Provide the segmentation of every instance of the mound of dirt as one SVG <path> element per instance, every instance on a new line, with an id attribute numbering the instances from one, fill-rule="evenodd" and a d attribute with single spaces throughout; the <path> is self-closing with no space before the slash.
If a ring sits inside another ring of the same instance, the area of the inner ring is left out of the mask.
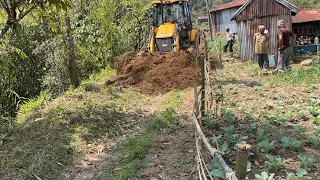
<path id="1" fill-rule="evenodd" d="M 188 51 L 178 51 L 180 52 L 169 53 L 171 54 L 147 53 L 145 52 L 137 54 L 130 52 L 126 53 L 119 57 L 115 65 L 116 66 L 117 74 L 116 76 L 106 82 L 107 85 L 115 83 L 117 86 L 126 87 L 132 87 L 136 88 L 140 91 L 147 94 L 159 94 L 165 93 L 174 89 L 179 90 L 194 86 L 199 84 L 201 78 L 200 67 L 198 63 L 194 57 L 193 53 Z"/>

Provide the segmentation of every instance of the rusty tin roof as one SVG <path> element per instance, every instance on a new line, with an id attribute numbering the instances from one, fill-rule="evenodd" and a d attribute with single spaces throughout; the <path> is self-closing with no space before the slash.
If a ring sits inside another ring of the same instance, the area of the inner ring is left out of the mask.
<path id="1" fill-rule="evenodd" d="M 232 2 L 226 3 L 219 6 L 210 10 L 210 12 L 218 11 L 231 8 L 241 6 L 245 4 L 246 0 L 233 0 Z"/>
<path id="2" fill-rule="evenodd" d="M 306 8 L 305 9 L 301 9 L 296 15 L 292 17 L 292 23 L 298 23 L 307 22 L 316 21 L 320 21 L 320 9 L 316 9 Z"/>

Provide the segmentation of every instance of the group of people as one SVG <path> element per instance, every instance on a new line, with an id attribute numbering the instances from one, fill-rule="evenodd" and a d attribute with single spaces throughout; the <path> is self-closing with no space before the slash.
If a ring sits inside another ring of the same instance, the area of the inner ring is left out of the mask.
<path id="1" fill-rule="evenodd" d="M 277 41 L 278 55 L 277 72 L 282 72 L 286 69 L 290 70 L 291 66 L 290 64 L 292 51 L 292 47 L 294 44 L 296 37 L 296 35 L 285 26 L 284 20 L 279 20 L 277 23 L 278 30 L 277 31 L 277 37 L 278 43 Z M 268 32 L 263 24 L 258 25 L 258 32 L 254 34 L 253 40 L 255 53 L 257 54 L 259 67 L 262 69 L 269 69 L 268 48 L 269 35 Z M 227 38 L 227 42 L 224 47 L 224 52 L 227 52 L 228 46 L 230 52 L 233 53 L 233 46 L 235 38 L 233 34 L 228 26 L 225 31 L 228 33 Z"/>

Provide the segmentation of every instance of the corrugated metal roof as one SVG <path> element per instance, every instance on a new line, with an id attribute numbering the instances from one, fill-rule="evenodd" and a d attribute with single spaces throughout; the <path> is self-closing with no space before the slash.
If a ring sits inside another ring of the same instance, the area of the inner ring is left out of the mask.
<path id="1" fill-rule="evenodd" d="M 296 15 L 299 11 L 299 8 L 285 0 L 274 0 L 276 1 L 284 6 L 289 9 L 290 9 L 290 11 L 294 14 L 292 15 Z M 252 2 L 252 0 L 248 0 L 246 3 L 241 6 L 233 16 L 231 20 L 235 20 L 238 15 Z"/>
<path id="2" fill-rule="evenodd" d="M 292 22 L 295 23 L 309 22 L 314 21 L 320 21 L 320 9 L 316 9 L 306 8 L 304 9 L 302 9 L 296 14 L 297 15 L 292 17 Z"/>
<path id="3" fill-rule="evenodd" d="M 231 8 L 241 6 L 244 4 L 245 4 L 246 0 L 233 0 L 232 2 L 226 3 L 219 6 L 210 10 L 210 12 L 218 11 Z"/>

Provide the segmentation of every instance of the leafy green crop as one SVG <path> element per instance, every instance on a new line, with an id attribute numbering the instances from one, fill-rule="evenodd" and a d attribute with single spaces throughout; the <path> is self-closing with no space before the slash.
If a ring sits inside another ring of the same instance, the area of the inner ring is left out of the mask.
<path id="1" fill-rule="evenodd" d="M 232 109 L 227 109 L 224 114 L 228 123 L 233 124 L 237 123 L 237 118 L 236 113 L 231 110 Z"/>
<path id="2" fill-rule="evenodd" d="M 318 116 L 319 113 L 317 108 L 313 106 L 308 106 L 307 109 L 311 115 L 316 116 Z"/>
<path id="3" fill-rule="evenodd" d="M 243 136 L 239 134 L 226 134 L 227 141 L 232 144 L 233 144 L 235 149 L 236 149 L 236 145 L 239 144 L 245 140 L 248 139 L 248 136 Z"/>
<path id="4" fill-rule="evenodd" d="M 281 141 L 285 147 L 291 150 L 295 150 L 299 148 L 301 146 L 301 142 L 295 138 L 293 137 L 284 137 L 280 139 L 282 140 Z"/>
<path id="5" fill-rule="evenodd" d="M 314 162 L 315 164 L 315 159 L 307 156 L 303 154 L 300 154 L 297 156 L 301 162 L 302 167 L 305 168 L 309 168 Z"/>
<path id="6" fill-rule="evenodd" d="M 289 114 L 284 114 L 286 115 L 281 115 L 277 116 L 276 121 L 281 123 L 285 123 L 289 121 L 290 121 L 292 116 Z"/>
<path id="7" fill-rule="evenodd" d="M 207 164 L 208 169 L 210 170 L 210 174 L 214 177 L 218 177 L 224 179 L 226 179 L 226 176 L 224 171 L 218 161 L 214 158 L 213 158 L 211 162 L 212 163 Z"/>
<path id="8" fill-rule="evenodd" d="M 303 177 L 308 173 L 306 169 L 300 169 L 296 174 L 291 172 L 290 174 L 289 172 L 289 176 L 293 179 L 291 180 L 307 180 L 307 178 Z"/>
<path id="9" fill-rule="evenodd" d="M 257 139 L 260 141 L 266 140 L 268 138 L 266 132 L 265 134 L 265 130 L 264 129 L 261 129 L 257 130 Z"/>
<path id="10" fill-rule="evenodd" d="M 318 117 L 314 117 L 313 122 L 316 124 L 320 124 L 320 115 L 316 116 Z"/>
<path id="11" fill-rule="evenodd" d="M 259 113 L 262 117 L 266 117 L 268 113 L 268 111 L 263 109 L 258 111 Z"/>
<path id="12" fill-rule="evenodd" d="M 319 151 L 320 149 L 320 138 L 314 134 L 315 135 L 308 136 L 307 138 Z"/>
<path id="13" fill-rule="evenodd" d="M 213 129 L 217 127 L 218 126 L 218 122 L 216 120 L 210 119 L 205 119 L 204 121 L 204 125 L 209 128 Z"/>
<path id="14" fill-rule="evenodd" d="M 263 148 L 263 150 L 267 153 L 269 153 L 273 146 L 275 142 L 275 141 L 270 142 L 265 140 L 263 141 L 258 143 L 257 146 Z"/>
<path id="15" fill-rule="evenodd" d="M 226 154 L 228 152 L 226 152 L 228 148 L 228 144 L 226 143 L 222 144 L 222 145 L 217 147 L 220 153 L 222 154 Z M 220 136 L 215 136 L 212 138 L 212 142 L 213 146 L 217 146 L 215 145 L 219 144 L 219 140 L 222 139 L 222 135 L 218 135 Z"/>
<path id="16" fill-rule="evenodd" d="M 266 116 L 268 121 L 272 121 L 271 122 L 276 120 L 278 118 L 274 115 L 268 115 Z"/>
<path id="17" fill-rule="evenodd" d="M 229 125 L 231 126 L 228 126 L 224 128 L 222 128 L 227 134 L 231 134 L 235 132 L 235 126 L 233 125 Z"/>
<path id="18" fill-rule="evenodd" d="M 314 98 L 316 97 L 310 97 L 309 100 L 310 103 L 316 106 L 320 105 L 320 99 Z"/>
<path id="19" fill-rule="evenodd" d="M 259 180 L 272 180 L 275 175 L 276 174 L 272 173 L 270 175 L 266 172 L 262 172 L 261 175 L 257 174 L 255 174 L 255 177 Z"/>
<path id="20" fill-rule="evenodd" d="M 266 158 L 269 160 L 267 161 L 266 162 L 267 166 L 272 169 L 277 170 L 278 170 L 283 166 L 283 162 L 282 158 L 273 156 L 268 154 L 267 153 Z"/>
<path id="21" fill-rule="evenodd" d="M 250 132 L 252 133 L 256 131 L 258 126 L 257 127 L 257 123 L 252 123 L 248 126 L 247 127 L 246 129 Z"/>
<path id="22" fill-rule="evenodd" d="M 306 128 L 301 127 L 297 125 L 293 126 L 293 127 L 292 131 L 298 133 L 300 136 L 300 134 L 304 134 L 306 132 Z"/>
<path id="23" fill-rule="evenodd" d="M 247 119 L 251 119 L 253 110 L 250 108 L 244 111 L 245 114 Z"/>
<path id="24" fill-rule="evenodd" d="M 320 134 L 320 126 L 314 125 L 313 128 L 315 134 Z"/>

